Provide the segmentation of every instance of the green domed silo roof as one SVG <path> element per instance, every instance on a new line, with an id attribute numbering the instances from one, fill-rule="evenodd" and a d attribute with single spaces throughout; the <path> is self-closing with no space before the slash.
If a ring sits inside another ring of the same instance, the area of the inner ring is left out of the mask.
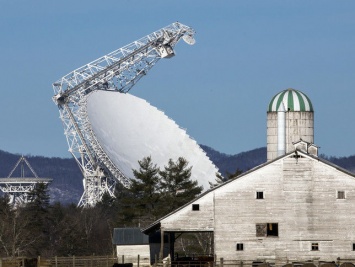
<path id="1" fill-rule="evenodd" d="M 271 112 L 276 112 L 278 111 L 281 104 L 282 103 L 283 103 L 286 111 L 300 111 L 313 112 L 313 107 L 311 102 L 309 98 L 303 93 L 297 90 L 290 88 L 289 88 L 275 95 L 270 102 L 268 107 L 268 111 Z"/>

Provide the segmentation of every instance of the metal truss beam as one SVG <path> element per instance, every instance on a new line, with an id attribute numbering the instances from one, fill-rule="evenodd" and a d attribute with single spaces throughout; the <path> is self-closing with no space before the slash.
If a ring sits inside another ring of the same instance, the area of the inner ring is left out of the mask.
<path id="1" fill-rule="evenodd" d="M 49 178 L 39 178 L 37 174 L 24 156 L 21 156 L 15 166 L 11 171 L 7 178 L 0 178 L 0 190 L 4 193 L 10 195 L 10 203 L 14 206 L 28 203 L 28 194 L 34 190 L 35 186 L 39 183 L 43 183 L 48 184 L 53 180 Z M 24 170 L 25 164 L 34 177 L 25 177 L 25 168 Z M 18 169 L 20 169 L 20 177 L 13 177 L 14 172 Z"/>
<path id="2" fill-rule="evenodd" d="M 86 109 L 87 96 L 95 90 L 106 90 L 126 93 L 162 58 L 169 58 L 174 56 L 174 47 L 182 37 L 189 45 L 194 43 L 193 37 L 195 33 L 193 29 L 176 21 L 165 27 L 108 54 L 71 72 L 60 79 L 53 84 L 54 94 L 53 100 L 58 107 L 68 145 L 69 151 L 75 159 L 82 172 L 84 181 L 84 192 L 77 206 L 93 206 L 100 200 L 105 192 L 113 196 L 117 181 L 126 187 L 130 186 L 130 179 L 121 172 L 118 166 L 115 166 L 98 142 L 89 122 Z"/>

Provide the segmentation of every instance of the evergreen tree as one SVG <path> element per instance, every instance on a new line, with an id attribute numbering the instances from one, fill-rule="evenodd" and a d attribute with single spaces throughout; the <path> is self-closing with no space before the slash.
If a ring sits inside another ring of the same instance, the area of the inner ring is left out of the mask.
<path id="1" fill-rule="evenodd" d="M 96 204 L 96 209 L 97 207 L 100 211 L 102 215 L 102 217 L 106 219 L 107 218 L 114 212 L 115 212 L 115 198 L 111 196 L 108 192 L 105 192 L 102 197 L 100 201 Z"/>
<path id="2" fill-rule="evenodd" d="M 215 183 L 209 182 L 210 186 L 210 188 L 213 188 L 218 186 L 222 184 L 226 181 L 224 177 L 219 173 L 217 171 L 215 181 L 216 181 Z"/>
<path id="3" fill-rule="evenodd" d="M 6 195 L 0 196 L 0 217 L 3 216 L 11 211 L 12 208 L 10 204 L 10 199 L 9 195 L 5 194 Z"/>
<path id="4" fill-rule="evenodd" d="M 147 225 L 152 222 L 160 215 L 157 206 L 159 202 L 160 197 L 159 190 L 159 169 L 156 164 L 153 163 L 150 156 L 142 159 L 143 160 L 138 161 L 139 165 L 139 170 L 133 170 L 133 172 L 135 179 L 132 179 L 132 183 L 129 189 L 128 200 L 132 206 L 136 223 L 140 226 Z"/>
<path id="5" fill-rule="evenodd" d="M 209 182 L 210 186 L 210 188 L 213 188 L 222 184 L 227 181 L 235 178 L 244 172 L 238 168 L 237 168 L 234 173 L 232 173 L 226 172 L 226 176 L 228 177 L 224 178 L 221 174 L 217 173 L 216 172 L 216 177 L 215 179 L 216 183 Z"/>
<path id="6" fill-rule="evenodd" d="M 164 170 L 159 172 L 161 179 L 160 183 L 163 196 L 162 206 L 164 213 L 168 213 L 174 210 L 190 201 L 198 196 L 202 191 L 203 187 L 198 185 L 198 181 L 193 181 L 190 179 L 191 175 L 191 171 L 192 167 L 188 167 L 188 161 L 180 156 L 176 162 L 171 159 L 169 160 L 168 165 L 164 167 Z"/>
<path id="7" fill-rule="evenodd" d="M 140 206 L 146 211 L 150 212 L 154 212 L 155 205 L 159 199 L 159 196 L 158 192 L 159 188 L 159 179 L 158 172 L 159 174 L 159 169 L 155 163 L 154 165 L 150 156 L 144 158 L 140 161 L 138 161 L 140 167 L 139 170 L 133 170 L 133 173 L 136 180 L 132 180 L 132 185 L 131 183 L 130 191 L 138 198 L 140 202 Z"/>
<path id="8" fill-rule="evenodd" d="M 29 252 L 32 256 L 41 255 L 42 249 L 48 247 L 49 237 L 50 233 L 49 233 L 51 222 L 49 214 L 50 203 L 49 201 L 50 199 L 48 191 L 48 184 L 38 183 L 30 193 L 29 192 L 28 198 L 29 202 L 27 204 L 24 208 L 24 216 L 28 218 L 29 223 L 28 225 L 28 229 L 32 234 L 34 241 Z"/>
<path id="9" fill-rule="evenodd" d="M 48 190 L 48 184 L 40 183 L 38 183 L 34 188 L 28 195 L 28 198 L 29 202 L 27 206 L 28 208 L 33 210 L 34 211 L 42 214 L 47 213 L 50 205 L 50 198 Z"/>
<path id="10" fill-rule="evenodd" d="M 234 179 L 235 178 L 244 172 L 238 168 L 237 168 L 234 173 L 231 173 L 227 172 L 227 178 L 226 180 Z"/>
<path id="11" fill-rule="evenodd" d="M 134 199 L 130 191 L 121 184 L 117 183 L 115 190 L 115 198 L 114 207 L 116 210 L 115 215 L 117 215 L 113 217 L 114 225 L 116 225 L 119 227 L 127 227 L 136 226 L 134 220 L 135 220 Z"/>
<path id="12" fill-rule="evenodd" d="M 45 225 L 48 225 L 48 233 L 49 243 L 46 247 L 42 249 L 41 254 L 43 256 L 49 256 L 58 255 L 58 250 L 60 246 L 61 242 L 63 238 L 62 233 L 62 222 L 64 221 L 66 212 L 66 208 L 59 202 L 56 202 L 49 206 L 49 220 L 47 224 Z"/>

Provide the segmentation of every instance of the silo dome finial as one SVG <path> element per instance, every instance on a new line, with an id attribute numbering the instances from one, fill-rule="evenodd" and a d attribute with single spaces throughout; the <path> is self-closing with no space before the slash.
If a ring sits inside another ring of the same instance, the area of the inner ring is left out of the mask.
<path id="1" fill-rule="evenodd" d="M 286 110 L 287 111 L 299 111 L 306 112 L 308 111 L 313 112 L 313 106 L 310 100 L 307 95 L 300 91 L 296 90 L 292 88 L 289 88 L 285 90 L 280 92 L 273 97 L 268 106 L 268 111 L 271 112 L 277 112 L 279 108 L 281 103 L 283 103 Z"/>

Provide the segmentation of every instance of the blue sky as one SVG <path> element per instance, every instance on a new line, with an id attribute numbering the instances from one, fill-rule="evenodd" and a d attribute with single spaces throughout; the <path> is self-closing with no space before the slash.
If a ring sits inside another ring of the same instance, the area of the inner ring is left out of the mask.
<path id="1" fill-rule="evenodd" d="M 70 157 L 58 111 L 51 99 L 53 94 L 52 83 L 76 68 L 176 21 L 193 27 L 196 31 L 196 45 L 190 46 L 181 41 L 176 47 L 176 57 L 161 61 L 130 92 L 135 95 L 143 98 L 163 111 L 189 133 L 197 142 L 228 154 L 234 154 L 260 147 L 266 146 L 266 111 L 268 103 L 275 94 L 290 87 L 303 91 L 312 101 L 315 111 L 315 144 L 320 146 L 320 153 L 337 156 L 355 155 L 353 140 L 355 133 L 354 113 L 355 85 L 355 1 L 299 0 L 202 1 L 198 0 L 162 1 L 158 0 L 72 1 L 63 0 L 59 1 L 38 0 L 28 1 L 10 1 L 0 0 L 0 40 L 1 128 L 0 149 L 14 153 L 48 156 Z"/>

